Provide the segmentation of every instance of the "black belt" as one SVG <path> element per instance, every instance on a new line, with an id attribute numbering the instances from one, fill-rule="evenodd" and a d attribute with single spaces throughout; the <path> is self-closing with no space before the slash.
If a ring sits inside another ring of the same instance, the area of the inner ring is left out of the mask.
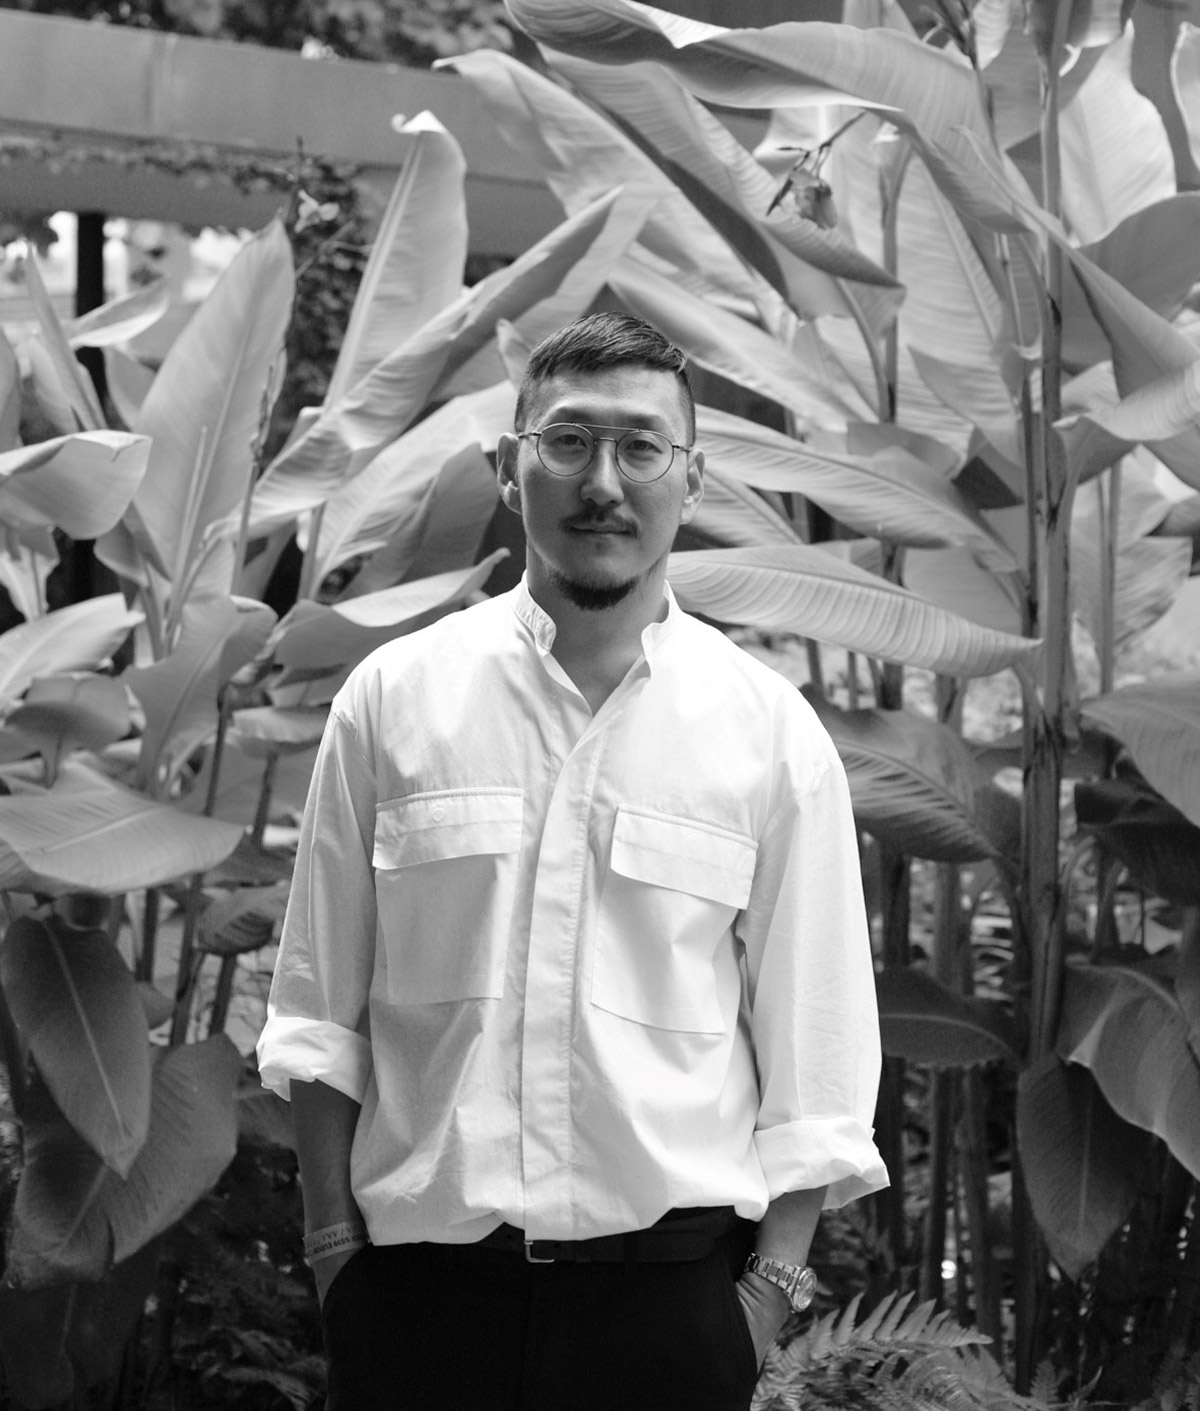
<path id="1" fill-rule="evenodd" d="M 737 1218 L 732 1206 L 673 1211 L 651 1227 L 636 1231 L 575 1241 L 539 1239 L 529 1240 L 522 1230 L 505 1223 L 476 1243 L 476 1247 L 523 1254 L 529 1263 L 578 1262 L 608 1262 L 645 1263 L 694 1261 L 707 1257 L 715 1247 L 718 1239 L 734 1227 Z"/>

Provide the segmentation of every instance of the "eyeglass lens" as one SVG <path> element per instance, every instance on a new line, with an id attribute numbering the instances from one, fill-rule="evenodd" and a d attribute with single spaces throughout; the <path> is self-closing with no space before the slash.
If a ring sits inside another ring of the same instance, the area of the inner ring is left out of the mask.
<path id="1" fill-rule="evenodd" d="M 667 471 L 674 457 L 674 447 L 666 437 L 650 430 L 628 429 L 616 438 L 597 437 L 586 427 L 575 424 L 553 424 L 540 431 L 537 443 L 539 456 L 546 468 L 556 474 L 569 476 L 581 473 L 592 463 L 598 440 L 615 439 L 616 458 L 620 470 L 631 479 L 645 481 L 656 479 Z"/>

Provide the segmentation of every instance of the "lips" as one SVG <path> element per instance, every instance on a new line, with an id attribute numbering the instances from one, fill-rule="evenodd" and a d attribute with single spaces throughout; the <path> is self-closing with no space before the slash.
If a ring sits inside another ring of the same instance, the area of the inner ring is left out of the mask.
<path id="1" fill-rule="evenodd" d="M 636 536 L 636 528 L 631 525 L 617 521 L 583 520 L 574 519 L 566 521 L 564 527 L 571 531 L 587 533 Z"/>

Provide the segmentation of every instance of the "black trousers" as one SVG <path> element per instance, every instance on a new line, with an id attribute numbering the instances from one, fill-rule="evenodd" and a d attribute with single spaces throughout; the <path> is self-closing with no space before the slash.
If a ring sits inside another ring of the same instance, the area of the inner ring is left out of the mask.
<path id="1" fill-rule="evenodd" d="M 521 1254 L 464 1245 L 411 1244 L 365 1248 L 343 1267 L 328 1290 L 322 1312 L 329 1377 L 328 1411 L 573 1411 L 747 1411 L 757 1379 L 757 1358 L 735 1286 L 753 1235 L 753 1225 L 740 1222 L 706 1258 L 689 1262 L 528 1264 Z"/>

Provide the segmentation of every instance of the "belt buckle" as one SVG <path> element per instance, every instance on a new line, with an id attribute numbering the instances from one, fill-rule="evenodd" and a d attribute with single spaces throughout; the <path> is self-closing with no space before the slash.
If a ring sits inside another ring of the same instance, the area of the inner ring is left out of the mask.
<path id="1" fill-rule="evenodd" d="M 546 1264 L 551 1264 L 557 1261 L 553 1257 L 549 1258 L 540 1258 L 535 1256 L 532 1252 L 533 1245 L 537 1242 L 531 1239 L 525 1239 L 524 1244 L 524 1251 L 526 1262 L 539 1265 Z"/>

